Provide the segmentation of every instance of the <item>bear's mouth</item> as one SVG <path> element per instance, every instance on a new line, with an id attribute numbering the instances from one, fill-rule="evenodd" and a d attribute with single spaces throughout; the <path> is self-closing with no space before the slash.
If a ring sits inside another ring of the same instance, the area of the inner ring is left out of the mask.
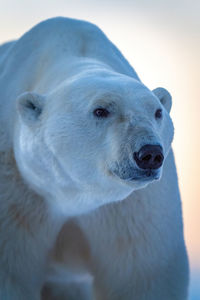
<path id="1" fill-rule="evenodd" d="M 156 170 L 152 169 L 148 169 L 144 170 L 133 169 L 132 172 L 125 172 L 121 173 L 116 170 L 112 171 L 111 173 L 119 178 L 124 181 L 133 181 L 148 182 L 155 180 L 159 180 L 160 178 L 160 169 Z"/>
<path id="2" fill-rule="evenodd" d="M 134 176 L 127 179 L 125 180 L 132 181 L 146 181 L 159 180 L 160 178 L 160 171 L 156 171 L 152 169 L 148 169 L 148 170 L 140 172 L 138 172 L 138 174 Z"/>

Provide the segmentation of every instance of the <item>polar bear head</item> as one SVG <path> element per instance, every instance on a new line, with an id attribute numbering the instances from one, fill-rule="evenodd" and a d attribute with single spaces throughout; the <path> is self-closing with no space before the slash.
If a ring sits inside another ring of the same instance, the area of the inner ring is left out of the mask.
<path id="1" fill-rule="evenodd" d="M 32 92 L 25 92 L 17 98 L 17 119 L 15 128 L 14 147 L 16 160 L 21 173 L 30 186 L 38 193 L 44 196 L 55 210 L 55 206 L 68 215 L 77 215 L 95 208 L 106 203 L 124 199 L 134 190 L 142 188 L 153 181 L 160 178 L 164 161 L 170 148 L 173 137 L 173 126 L 169 114 L 171 106 L 171 96 L 164 88 L 158 88 L 151 91 L 139 81 L 125 75 L 108 71 L 86 71 L 63 82 L 58 87 L 48 94 L 42 95 Z"/>

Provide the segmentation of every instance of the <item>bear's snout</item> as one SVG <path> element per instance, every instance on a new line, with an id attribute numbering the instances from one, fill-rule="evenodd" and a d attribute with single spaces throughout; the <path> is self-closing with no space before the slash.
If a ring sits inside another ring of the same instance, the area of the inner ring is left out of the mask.
<path id="1" fill-rule="evenodd" d="M 134 152 L 134 159 L 139 167 L 143 169 L 157 169 L 161 167 L 163 163 L 164 158 L 163 154 L 163 150 L 161 146 L 159 145 L 154 145 L 146 144 L 148 145 L 144 145 L 138 152 Z"/>

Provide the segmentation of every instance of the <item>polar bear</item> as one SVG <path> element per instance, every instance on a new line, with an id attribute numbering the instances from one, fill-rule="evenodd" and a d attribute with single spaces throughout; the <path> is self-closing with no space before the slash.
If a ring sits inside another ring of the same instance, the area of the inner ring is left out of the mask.
<path id="1" fill-rule="evenodd" d="M 68 293 L 65 278 L 90 278 L 91 290 L 85 298 L 109 300 L 182 300 L 187 299 L 188 267 L 187 258 L 184 242 L 181 208 L 176 171 L 171 146 L 173 135 L 173 125 L 169 114 L 171 106 L 171 96 L 163 87 L 150 91 L 140 80 L 136 73 L 119 51 L 95 25 L 82 21 L 59 17 L 47 20 L 34 27 L 18 40 L 1 46 L 0 51 L 0 260 L 0 300 L 37 300 L 41 298 L 41 290 L 43 299 L 81 299 L 81 294 L 75 298 Z M 59 295 L 60 286 L 65 289 Z"/>

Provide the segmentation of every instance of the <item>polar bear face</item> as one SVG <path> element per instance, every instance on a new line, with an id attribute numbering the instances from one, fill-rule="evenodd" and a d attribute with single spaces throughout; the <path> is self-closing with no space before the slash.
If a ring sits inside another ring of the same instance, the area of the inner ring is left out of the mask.
<path id="1" fill-rule="evenodd" d="M 109 71 L 89 71 L 65 81 L 49 94 L 41 95 L 34 93 L 25 93 L 17 98 L 17 111 L 18 115 L 16 127 L 14 145 L 16 160 L 22 175 L 35 191 L 44 196 L 54 209 L 59 208 L 63 213 L 72 216 L 89 211 L 106 203 L 124 199 L 133 191 L 143 187 L 155 180 L 160 178 L 164 161 L 170 148 L 173 137 L 173 126 L 169 114 L 171 103 L 171 97 L 166 90 L 159 88 L 152 92 L 140 82 L 130 77 Z"/>

